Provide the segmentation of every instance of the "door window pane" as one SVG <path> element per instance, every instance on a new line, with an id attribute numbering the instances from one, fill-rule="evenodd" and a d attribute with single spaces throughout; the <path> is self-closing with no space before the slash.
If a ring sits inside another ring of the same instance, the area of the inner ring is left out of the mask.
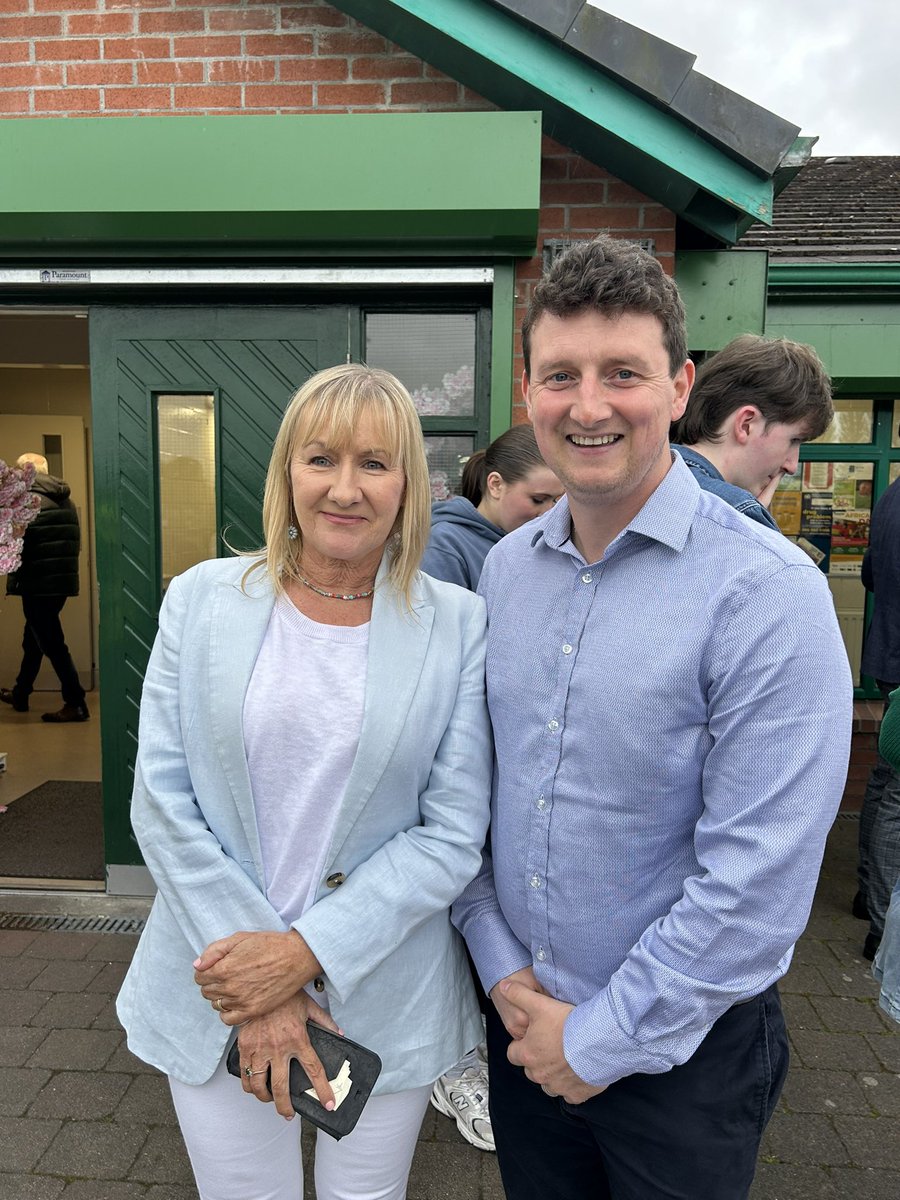
<path id="1" fill-rule="evenodd" d="M 860 443 L 867 444 L 872 442 L 874 426 L 873 403 L 872 399 L 834 399 L 835 414 L 833 421 L 822 435 L 812 441 L 816 443 L 837 444 Z"/>
<path id="2" fill-rule="evenodd" d="M 401 380 L 410 392 L 420 416 L 472 416 L 475 411 L 474 376 L 476 336 L 476 318 L 474 313 L 368 313 L 366 317 L 366 363 L 389 370 Z"/>
<path id="3" fill-rule="evenodd" d="M 157 403 L 159 468 L 160 536 L 163 591 L 172 579 L 196 563 L 217 556 L 215 429 L 213 394 L 196 395 L 158 395 Z"/>
<path id="4" fill-rule="evenodd" d="M 862 559 L 868 544 L 872 504 L 874 463 L 822 462 L 803 462 L 797 474 L 783 480 L 772 502 L 771 511 L 783 533 L 807 553 L 827 576 L 855 681 L 859 684 L 865 610 L 865 592 L 860 579 Z"/>
<path id="5" fill-rule="evenodd" d="M 464 462 L 474 449 L 474 438 L 470 436 L 457 436 L 425 435 L 425 443 L 431 486 L 432 500 L 437 501 L 446 499 L 455 494 L 459 494 L 461 477 Z"/>

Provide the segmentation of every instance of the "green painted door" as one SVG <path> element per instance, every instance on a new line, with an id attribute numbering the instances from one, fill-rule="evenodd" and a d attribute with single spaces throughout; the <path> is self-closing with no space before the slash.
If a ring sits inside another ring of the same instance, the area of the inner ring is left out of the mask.
<path id="1" fill-rule="evenodd" d="M 157 625 L 158 610 L 172 562 L 229 553 L 225 544 L 245 550 L 261 545 L 261 502 L 265 471 L 281 415 L 292 392 L 316 370 L 347 360 L 349 309 L 336 305 L 298 308 L 91 308 L 90 317 L 97 563 L 100 588 L 100 672 L 102 692 L 102 763 L 107 864 L 133 865 L 143 861 L 130 829 L 129 816 L 142 681 Z M 206 446 L 205 463 L 180 447 L 200 419 L 193 436 Z M 167 510 L 173 495 L 189 499 L 196 494 L 196 506 L 181 504 L 180 529 Z"/>

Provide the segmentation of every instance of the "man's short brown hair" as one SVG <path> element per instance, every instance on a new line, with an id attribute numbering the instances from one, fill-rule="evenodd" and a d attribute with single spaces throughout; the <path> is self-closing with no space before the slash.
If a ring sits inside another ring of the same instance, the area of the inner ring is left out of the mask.
<path id="1" fill-rule="evenodd" d="M 595 311 L 608 318 L 616 318 L 629 312 L 656 316 L 661 324 L 672 377 L 680 370 L 687 358 L 686 324 L 684 307 L 676 285 L 664 272 L 659 262 L 635 243 L 602 235 L 590 241 L 576 242 L 557 259 L 535 288 L 522 327 L 522 344 L 526 375 L 530 376 L 531 334 L 537 322 L 545 312 L 557 317 L 574 316 L 586 311 Z"/>
<path id="2" fill-rule="evenodd" d="M 768 339 L 758 335 L 746 334 L 736 338 L 700 366 L 684 415 L 672 427 L 672 440 L 687 445 L 721 440 L 723 426 L 730 415 L 744 405 L 752 405 L 759 409 L 766 423 L 805 423 L 805 440 L 818 437 L 827 429 L 834 415 L 831 380 L 813 347 L 783 338 Z"/>

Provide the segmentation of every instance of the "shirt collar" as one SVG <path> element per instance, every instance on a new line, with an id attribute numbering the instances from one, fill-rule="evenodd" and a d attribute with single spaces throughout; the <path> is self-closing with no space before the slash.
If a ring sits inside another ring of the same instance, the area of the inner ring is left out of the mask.
<path id="1" fill-rule="evenodd" d="M 700 494 L 700 487 L 679 455 L 672 453 L 672 465 L 664 478 L 641 509 L 611 545 L 616 544 L 628 534 L 638 534 L 668 546 L 680 552 L 686 544 Z M 551 549 L 560 550 L 571 544 L 571 517 L 567 498 L 565 494 L 540 522 L 531 540 L 532 548 L 542 541 Z"/>

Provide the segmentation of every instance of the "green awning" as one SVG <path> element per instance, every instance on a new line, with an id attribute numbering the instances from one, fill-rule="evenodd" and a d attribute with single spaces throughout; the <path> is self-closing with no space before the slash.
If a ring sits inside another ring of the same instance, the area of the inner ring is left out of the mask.
<path id="1" fill-rule="evenodd" d="M 0 255 L 149 252 L 290 253 L 325 255 L 460 253 L 532 256 L 536 248 L 540 195 L 541 116 L 534 112 L 484 112 L 187 117 L 18 119 L 0 120 Z"/>

